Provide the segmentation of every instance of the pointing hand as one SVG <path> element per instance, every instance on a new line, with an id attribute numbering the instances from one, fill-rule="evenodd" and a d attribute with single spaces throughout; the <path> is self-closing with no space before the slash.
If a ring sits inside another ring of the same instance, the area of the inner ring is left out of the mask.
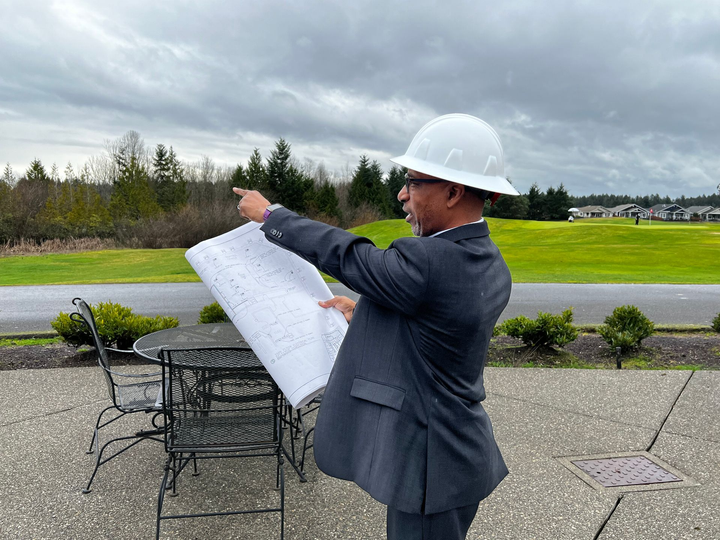
<path id="1" fill-rule="evenodd" d="M 258 191 L 250 190 L 246 190 L 239 188 L 233 188 L 234 193 L 242 197 L 237 207 L 241 216 L 245 217 L 255 222 L 262 223 L 265 210 L 271 203 L 261 195 Z"/>

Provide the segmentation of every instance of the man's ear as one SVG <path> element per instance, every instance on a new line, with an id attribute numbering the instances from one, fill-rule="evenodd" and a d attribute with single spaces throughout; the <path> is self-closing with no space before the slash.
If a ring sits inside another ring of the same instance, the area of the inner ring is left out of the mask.
<path id="1" fill-rule="evenodd" d="M 463 197 L 465 193 L 465 186 L 461 184 L 451 183 L 447 191 L 447 207 L 451 208 L 458 204 Z"/>

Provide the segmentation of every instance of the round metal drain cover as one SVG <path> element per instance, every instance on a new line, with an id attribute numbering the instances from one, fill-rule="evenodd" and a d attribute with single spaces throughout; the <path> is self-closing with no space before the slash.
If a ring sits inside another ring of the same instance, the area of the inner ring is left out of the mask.
<path id="1" fill-rule="evenodd" d="M 605 487 L 613 487 L 632 486 L 676 482 L 682 482 L 683 480 L 660 466 L 644 456 L 629 456 L 623 457 L 570 461 L 577 467 Z"/>

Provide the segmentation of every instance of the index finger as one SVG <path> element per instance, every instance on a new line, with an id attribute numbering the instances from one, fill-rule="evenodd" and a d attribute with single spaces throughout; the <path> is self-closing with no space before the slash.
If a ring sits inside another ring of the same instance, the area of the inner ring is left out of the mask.
<path id="1" fill-rule="evenodd" d="M 236 187 L 233 188 L 234 193 L 235 193 L 241 196 L 245 196 L 248 192 L 248 190 L 244 190 L 244 189 Z"/>

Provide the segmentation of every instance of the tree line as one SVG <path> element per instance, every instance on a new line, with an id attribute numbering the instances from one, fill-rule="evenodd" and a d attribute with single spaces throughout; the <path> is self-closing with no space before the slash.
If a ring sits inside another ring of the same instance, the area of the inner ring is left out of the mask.
<path id="1" fill-rule="evenodd" d="M 307 160 L 301 163 L 292 155 L 290 144 L 281 137 L 265 160 L 258 148 L 254 149 L 246 164 L 232 167 L 219 166 L 206 156 L 196 163 L 180 162 L 173 147 L 159 144 L 150 150 L 137 132 L 131 131 L 117 140 L 106 142 L 103 154 L 93 157 L 78 170 L 68 163 L 62 175 L 55 164 L 48 170 L 39 159 L 34 159 L 23 175 L 17 178 L 9 163 L 5 166 L 0 182 L 0 242 L 11 245 L 16 242 L 89 237 L 113 238 L 123 245 L 134 247 L 189 247 L 204 239 L 223 233 L 240 224 L 231 187 L 241 187 L 260 190 L 271 200 L 309 217 L 346 228 L 382 219 L 404 217 L 402 206 L 395 198 L 404 183 L 405 170 L 395 167 L 385 173 L 378 162 L 362 155 L 354 170 L 347 167 L 339 173 L 328 171 L 323 164 Z"/>
<path id="2" fill-rule="evenodd" d="M 632 197 L 627 195 L 597 194 L 593 194 L 586 196 L 572 197 L 573 205 L 577 207 L 595 205 L 599 205 L 606 208 L 610 208 L 624 204 L 629 204 L 634 203 L 644 208 L 649 208 L 658 204 L 670 204 L 674 203 L 686 208 L 690 206 L 705 206 L 720 207 L 720 193 L 715 194 L 705 195 L 694 197 L 686 197 L 683 195 L 678 198 L 672 199 L 668 196 L 662 197 L 658 194 Z"/>
<path id="3" fill-rule="evenodd" d="M 69 162 L 62 174 L 54 163 L 49 170 L 36 158 L 18 179 L 8 163 L 0 179 L 0 243 L 11 244 L 23 240 L 41 242 L 45 240 L 90 237 L 113 238 L 123 245 L 135 247 L 189 247 L 200 241 L 235 228 L 239 223 L 231 187 L 259 189 L 270 200 L 312 218 L 345 228 L 378 220 L 406 217 L 396 196 L 403 186 L 406 169 L 394 166 L 386 173 L 378 162 L 363 154 L 353 170 L 348 165 L 340 172 L 328 171 L 323 164 L 307 159 L 301 163 L 293 157 L 290 143 L 281 137 L 265 159 L 256 147 L 245 165 L 219 166 L 206 156 L 196 163 L 181 162 L 172 146 L 161 144 L 149 149 L 136 131 L 130 131 L 115 141 L 106 141 L 103 154 L 93 157 L 77 171 Z M 565 220 L 569 207 L 597 204 L 613 206 L 626 202 L 636 202 L 644 206 L 671 201 L 657 195 L 641 198 L 610 195 L 570 196 L 563 184 L 543 191 L 534 183 L 528 192 L 518 197 L 501 197 L 494 206 L 486 208 L 485 215 L 490 217 L 541 220 Z M 720 195 L 680 200 L 681 205 L 701 204 L 720 205 Z"/>

